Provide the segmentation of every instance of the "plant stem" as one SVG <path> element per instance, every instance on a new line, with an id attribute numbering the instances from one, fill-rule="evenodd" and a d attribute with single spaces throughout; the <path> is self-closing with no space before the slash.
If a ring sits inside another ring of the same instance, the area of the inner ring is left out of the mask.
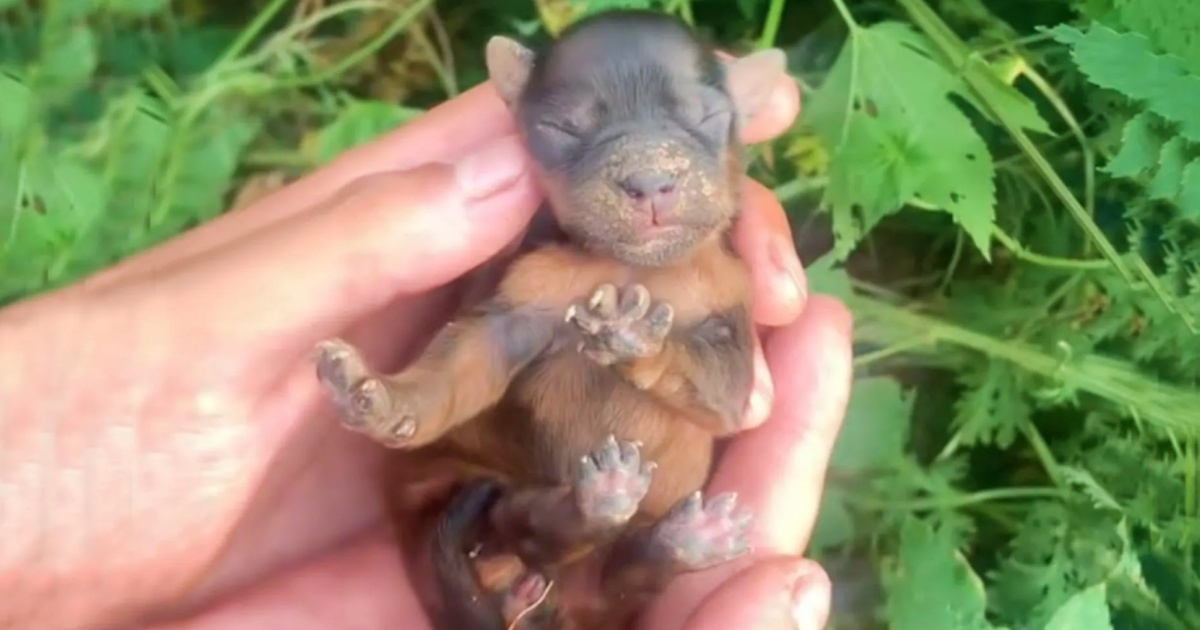
<path id="1" fill-rule="evenodd" d="M 221 55 L 213 66 L 215 68 L 224 66 L 230 60 L 241 54 L 274 16 L 287 4 L 287 0 L 271 0 L 270 4 L 256 15 L 249 25 L 242 31 L 232 45 Z"/>
<path id="2" fill-rule="evenodd" d="M 998 488 L 950 497 L 935 497 L 890 501 L 870 499 L 851 495 L 850 501 L 870 508 L 897 511 L 919 511 L 937 509 L 955 509 L 994 501 L 1051 498 L 1058 499 L 1064 497 L 1063 491 L 1052 488 Z"/>
<path id="3" fill-rule="evenodd" d="M 1031 252 L 1017 242 L 996 225 L 992 236 L 1019 258 L 1028 262 L 1048 267 L 1071 269 L 1106 269 L 1112 266 L 1110 262 L 1103 259 L 1081 260 L 1052 257 Z"/>
<path id="4" fill-rule="evenodd" d="M 847 26 L 851 31 L 855 30 L 859 26 L 843 0 L 833 0 L 835 6 Z"/>
<path id="5" fill-rule="evenodd" d="M 774 46 L 783 12 L 786 4 L 786 0 L 771 0 L 763 30 L 759 43 L 759 48 L 769 48 Z"/>
<path id="6" fill-rule="evenodd" d="M 275 89 L 296 89 L 327 82 L 334 77 L 344 72 L 376 52 L 397 33 L 409 25 L 418 15 L 432 4 L 434 0 L 417 0 L 409 6 L 381 34 L 367 44 L 350 55 L 340 60 L 334 66 L 323 71 L 306 77 L 281 82 Z"/>

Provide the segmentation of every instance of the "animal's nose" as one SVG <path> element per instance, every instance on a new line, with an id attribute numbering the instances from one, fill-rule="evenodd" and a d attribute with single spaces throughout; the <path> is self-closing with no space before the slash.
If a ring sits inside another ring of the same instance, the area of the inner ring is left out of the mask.
<path id="1" fill-rule="evenodd" d="M 676 200 L 675 187 L 676 181 L 672 175 L 662 172 L 641 172 L 628 177 L 619 183 L 620 187 L 638 206 L 651 211 L 656 215 L 670 209 Z"/>
<path id="2" fill-rule="evenodd" d="M 632 198 L 636 200 L 669 194 L 674 191 L 675 181 L 670 174 L 659 172 L 642 172 L 628 177 L 620 183 L 620 187 Z"/>

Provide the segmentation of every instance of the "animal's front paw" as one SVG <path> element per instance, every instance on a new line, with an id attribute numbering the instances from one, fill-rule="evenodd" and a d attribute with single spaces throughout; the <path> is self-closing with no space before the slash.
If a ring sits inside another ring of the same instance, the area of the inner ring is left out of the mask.
<path id="1" fill-rule="evenodd" d="M 701 492 L 697 491 L 685 499 L 660 521 L 654 528 L 655 544 L 677 562 L 692 570 L 704 569 L 734 559 L 749 550 L 747 531 L 753 515 L 748 510 L 737 506 L 735 493 L 724 493 L 708 501 L 707 506 L 703 505 Z"/>
<path id="2" fill-rule="evenodd" d="M 317 345 L 316 369 L 318 378 L 340 411 L 343 426 L 367 435 L 382 444 L 393 448 L 409 444 L 420 427 L 426 400 L 430 392 L 421 392 L 416 384 L 407 384 L 383 379 L 371 371 L 358 351 L 352 345 L 340 340 L 326 340 Z"/>
<path id="3" fill-rule="evenodd" d="M 587 300 L 577 300 L 568 307 L 565 319 L 576 327 L 582 337 L 579 350 L 602 365 L 610 365 L 617 362 L 653 356 L 660 352 L 665 338 L 672 326 L 674 314 L 672 307 L 663 301 L 652 300 L 647 289 L 639 284 L 631 284 L 619 289 L 614 284 L 604 284 L 597 288 Z"/>
<path id="4" fill-rule="evenodd" d="M 643 462 L 638 444 L 631 442 L 618 442 L 611 434 L 599 450 L 582 458 L 574 488 L 579 507 L 588 523 L 603 527 L 617 526 L 626 522 L 633 516 L 649 489 L 653 471 L 656 466 L 653 462 Z"/>

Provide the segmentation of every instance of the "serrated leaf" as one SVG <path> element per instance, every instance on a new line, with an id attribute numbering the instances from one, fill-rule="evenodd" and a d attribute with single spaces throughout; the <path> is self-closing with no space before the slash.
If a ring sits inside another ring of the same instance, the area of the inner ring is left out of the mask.
<path id="1" fill-rule="evenodd" d="M 1076 594 L 1066 601 L 1054 614 L 1046 626 L 1046 630 L 1113 630 L 1112 622 L 1107 602 L 1107 592 L 1104 584 L 1099 584 Z"/>
<path id="2" fill-rule="evenodd" d="M 948 542 L 948 538 L 923 521 L 909 517 L 901 528 L 897 567 L 886 576 L 887 598 L 885 607 L 890 630 L 991 630 L 995 627 L 985 619 L 986 598 L 983 584 L 964 557 Z"/>
<path id="3" fill-rule="evenodd" d="M 1114 176 L 1132 178 L 1154 169 L 1162 146 L 1162 142 L 1155 125 L 1157 119 L 1152 113 L 1143 111 L 1126 122 L 1123 128 L 1121 146 L 1117 154 L 1102 170 Z"/>
<path id="4" fill-rule="evenodd" d="M 1028 418 L 1030 410 L 1015 379 L 1014 369 L 1010 363 L 1001 361 L 989 361 L 980 369 L 972 369 L 963 373 L 959 381 L 966 389 L 954 406 L 955 416 L 952 424 L 957 431 L 959 439 L 964 445 L 991 444 L 1004 448 L 1011 446 L 1017 434 L 1020 424 Z"/>
<path id="5" fill-rule="evenodd" d="M 988 102 L 1002 110 L 1007 118 L 1020 127 L 1038 133 L 1050 134 L 1051 130 L 1031 100 L 1013 86 L 1012 82 L 1020 75 L 1025 62 L 1021 57 L 1011 55 L 991 63 L 981 57 L 973 55 L 966 59 L 961 72 L 976 79 L 970 83 L 985 95 Z M 979 97 L 974 91 L 965 89 L 965 84 L 955 91 L 973 105 L 973 107 L 995 124 L 1000 122 L 990 109 L 984 106 Z M 905 42 L 932 58 L 937 58 L 933 48 L 925 38 L 908 37 Z M 979 9 L 986 13 L 986 9 L 979 5 Z"/>
<path id="6" fill-rule="evenodd" d="M 1174 198 L 1178 194 L 1182 182 L 1183 170 L 1186 163 L 1185 144 L 1181 137 L 1175 136 L 1166 142 L 1161 149 L 1158 168 L 1148 186 L 1147 193 L 1150 198 L 1165 200 Z"/>
<path id="7" fill-rule="evenodd" d="M 1112 12 L 1105 18 L 1114 20 L 1134 31 L 1144 34 L 1152 41 L 1156 49 L 1180 57 L 1191 73 L 1200 74 L 1200 47 L 1196 46 L 1197 27 L 1200 23 L 1200 3 L 1171 0 L 1105 0 L 1104 4 L 1112 8 Z"/>
<path id="8" fill-rule="evenodd" d="M 1031 100 L 1009 83 L 1005 82 L 997 73 L 995 67 L 976 57 L 971 57 L 968 63 L 967 72 L 975 72 L 982 80 L 975 83 L 975 87 L 986 93 L 987 101 L 1004 110 L 1007 117 L 1020 127 L 1037 133 L 1048 134 L 1052 133 L 1048 124 L 1038 111 L 1036 106 Z M 999 123 L 995 116 L 977 100 L 973 93 L 964 92 L 977 110 L 983 113 L 994 123 Z"/>
<path id="9" fill-rule="evenodd" d="M 921 51 L 929 49 L 923 37 L 900 22 L 883 22 L 867 28 L 855 27 L 821 88 L 810 98 L 803 115 L 831 152 L 830 179 L 823 202 L 831 211 L 836 238 L 833 255 L 841 261 L 877 222 L 914 198 L 951 214 L 985 258 L 989 257 L 994 215 L 994 186 L 991 153 L 966 116 L 949 98 L 951 93 L 965 90 L 958 77 Z"/>
<path id="10" fill-rule="evenodd" d="M 904 396 L 899 384 L 890 377 L 870 377 L 855 380 L 841 430 L 832 452 L 831 465 L 840 470 L 854 472 L 891 463 L 902 457 L 910 420 L 912 400 Z"/>
<path id="11" fill-rule="evenodd" d="M 1073 60 L 1091 82 L 1101 87 L 1114 90 L 1143 103 L 1151 111 L 1167 120 L 1178 123 L 1180 135 L 1193 142 L 1200 142 L 1200 76 L 1190 75 L 1179 58 L 1157 53 L 1148 39 L 1139 33 L 1120 33 L 1102 24 L 1092 23 L 1086 32 L 1068 25 L 1060 25 L 1048 30 L 1058 41 L 1070 45 Z"/>
<path id="12" fill-rule="evenodd" d="M 1185 166 L 1182 175 L 1181 187 L 1176 200 L 1180 211 L 1179 217 L 1194 220 L 1200 220 L 1200 159 L 1194 159 Z"/>

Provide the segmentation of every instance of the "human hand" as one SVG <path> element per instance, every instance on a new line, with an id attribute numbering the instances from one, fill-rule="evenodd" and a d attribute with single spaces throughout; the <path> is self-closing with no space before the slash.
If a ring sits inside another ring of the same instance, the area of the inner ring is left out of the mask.
<path id="1" fill-rule="evenodd" d="M 317 339 L 346 337 L 382 369 L 398 368 L 444 316 L 452 294 L 444 286 L 515 239 L 539 200 L 503 105 L 486 84 L 288 187 L 74 285 L 0 310 L 0 401 L 1 487 L 0 617 L 44 630 L 93 626 L 146 615 L 167 621 L 192 612 L 194 628 L 281 623 L 296 630 L 346 621 L 369 627 L 414 627 L 420 614 L 391 539 L 380 537 L 379 448 L 338 427 L 305 359 Z M 737 243 L 755 270 L 757 321 L 781 327 L 764 338 L 778 397 L 771 421 L 735 441 L 713 485 L 738 490 L 758 515 L 755 554 L 737 564 L 682 579 L 648 615 L 677 628 L 721 575 L 765 556 L 800 553 L 815 511 L 822 473 L 848 387 L 848 318 L 838 305 L 814 298 L 802 312 L 804 285 L 781 209 L 768 191 L 748 181 L 746 215 Z M 756 611 L 768 585 L 776 591 L 804 567 L 820 613 L 829 604 L 823 573 L 797 559 L 758 563 L 705 600 L 704 623 Z M 781 86 L 777 106 L 746 130 L 747 141 L 761 140 L 783 131 L 797 110 L 795 87 Z M 468 181 L 494 184 L 495 191 L 471 193 L 454 175 L 465 168 Z"/>

